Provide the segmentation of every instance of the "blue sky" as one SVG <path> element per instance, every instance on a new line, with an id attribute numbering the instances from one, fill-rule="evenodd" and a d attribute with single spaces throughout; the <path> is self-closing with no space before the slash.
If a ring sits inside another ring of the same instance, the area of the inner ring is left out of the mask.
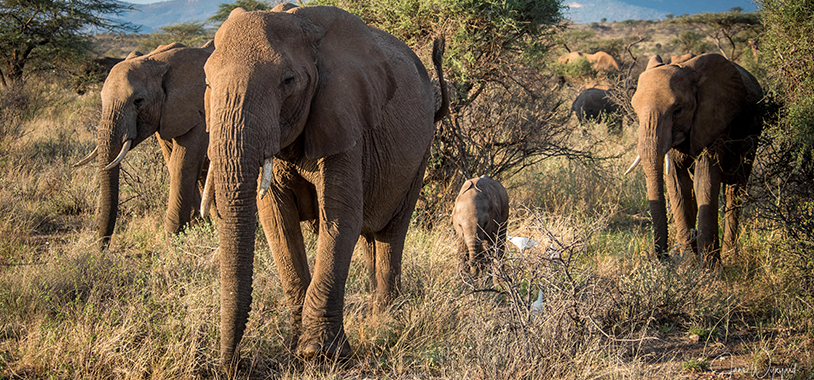
<path id="1" fill-rule="evenodd" d="M 643 7 L 650 8 L 667 13 L 672 13 L 677 16 L 684 13 L 691 14 L 705 12 L 724 12 L 733 7 L 739 6 L 746 12 L 756 11 L 757 7 L 753 1 L 749 0 L 682 0 L 678 1 L 672 0 L 620 0 L 626 3 Z"/>
<path id="2" fill-rule="evenodd" d="M 671 13 L 678 15 L 685 13 L 716 12 L 724 12 L 735 6 L 741 6 L 746 12 L 758 10 L 756 6 L 751 0 L 681 0 L 677 1 L 673 0 L 621 0 L 624 2 L 630 4 L 658 10 L 667 13 Z M 124 0 L 131 3 L 142 4 L 153 3 L 166 0 Z M 223 3 L 234 2 L 229 0 L 224 0 Z"/>

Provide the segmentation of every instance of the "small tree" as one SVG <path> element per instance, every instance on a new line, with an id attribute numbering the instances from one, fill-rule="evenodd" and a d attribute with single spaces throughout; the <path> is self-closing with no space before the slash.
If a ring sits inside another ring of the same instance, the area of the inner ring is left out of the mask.
<path id="1" fill-rule="evenodd" d="M 749 38 L 752 38 L 761 32 L 763 28 L 759 14 L 755 13 L 743 13 L 738 10 L 720 13 L 702 13 L 691 15 L 683 15 L 670 21 L 671 22 L 692 27 L 698 30 L 713 40 L 718 49 L 727 59 L 736 60 L 742 52 L 743 48 L 738 49 L 739 45 L 744 45 Z"/>
<path id="2" fill-rule="evenodd" d="M 254 0 L 238 0 L 232 3 L 226 3 L 220 4 L 216 13 L 206 21 L 216 25 L 219 25 L 225 21 L 233 10 L 240 7 L 248 11 L 260 11 L 271 10 L 276 5 L 284 1 L 285 0 L 271 0 L 267 1 L 261 0 L 262 1 Z"/>
<path id="3" fill-rule="evenodd" d="M 444 68 L 452 95 L 449 117 L 438 125 L 425 178 L 424 192 L 418 208 L 425 226 L 432 226 L 435 217 L 448 209 L 464 179 L 485 174 L 499 180 L 507 178 L 521 169 L 546 157 L 583 154 L 568 148 L 566 141 L 573 127 L 565 122 L 568 114 L 559 98 L 557 83 L 544 77 L 539 69 L 544 54 L 556 44 L 553 38 L 562 22 L 561 0 L 407 0 L 375 2 L 348 0 L 316 0 L 320 4 L 336 5 L 361 17 L 366 23 L 387 31 L 406 43 L 428 62 L 428 49 L 434 36 L 444 34 L 447 40 Z"/>
<path id="4" fill-rule="evenodd" d="M 691 30 L 685 30 L 679 34 L 679 36 L 672 41 L 682 53 L 691 53 L 700 54 L 707 51 L 708 46 L 704 36 Z"/>
<path id="5" fill-rule="evenodd" d="M 170 44 L 174 42 L 178 42 L 191 47 L 199 47 L 208 39 L 212 37 L 212 33 L 205 28 L 203 22 L 192 21 L 190 22 L 169 25 L 159 28 L 162 33 L 153 33 L 145 39 L 140 42 L 138 49 L 145 53 L 153 50 L 160 45 Z"/>
<path id="6" fill-rule="evenodd" d="M 52 66 L 62 66 L 84 58 L 92 48 L 90 37 L 92 31 L 100 29 L 111 31 L 137 31 L 132 24 L 116 21 L 103 16 L 108 15 L 118 15 L 134 9 L 131 5 L 115 0 L 5 0 L 0 5 L 0 83 L 4 87 L 15 84 L 22 84 L 24 77 L 30 68 L 39 65 Z"/>

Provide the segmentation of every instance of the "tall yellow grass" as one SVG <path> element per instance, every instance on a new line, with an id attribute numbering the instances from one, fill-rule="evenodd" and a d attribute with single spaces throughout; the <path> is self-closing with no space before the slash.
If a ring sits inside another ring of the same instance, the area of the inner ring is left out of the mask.
<path id="1" fill-rule="evenodd" d="M 286 343 L 289 316 L 271 254 L 259 229 L 255 258 L 254 303 L 242 346 L 239 378 L 575 379 L 601 378 L 608 379 L 673 378 L 681 374 L 681 360 L 665 349 L 658 367 L 644 349 L 695 326 L 716 330 L 724 343 L 742 329 L 762 338 L 747 355 L 760 365 L 765 351 L 801 369 L 812 367 L 812 316 L 809 304 L 789 296 L 781 253 L 772 247 L 781 237 L 763 233 L 760 222 L 745 222 L 740 255 L 725 257 L 721 273 L 701 270 L 688 255 L 676 254 L 670 262 L 658 262 L 647 252 L 651 241 L 642 174 L 621 175 L 633 156 L 633 125 L 621 137 L 607 136 L 605 125 L 590 125 L 586 132 L 608 160 L 585 164 L 552 159 L 532 167 L 508 181 L 512 203 L 509 233 L 541 242 L 523 253 L 515 249 L 493 266 L 493 280 L 467 278 L 456 271 L 454 231 L 441 219 L 432 231 L 410 228 L 405 249 L 401 292 L 387 314 L 370 316 L 366 308 L 367 282 L 361 255 L 355 253 L 346 289 L 345 327 L 354 350 L 351 358 L 341 362 L 302 362 Z M 42 80 L 28 96 L 28 107 L 20 115 L 4 111 L 3 121 L 17 125 L 0 138 L 0 378 L 130 379 L 225 378 L 218 368 L 218 283 L 216 223 L 200 222 L 178 236 L 166 236 L 161 228 L 168 177 L 158 148 L 149 140 L 129 155 L 123 167 L 121 216 L 109 252 L 96 253 L 93 217 L 96 200 L 95 167 L 71 168 L 95 143 L 94 129 L 98 116 L 98 89 L 79 97 L 51 80 Z M 767 335 L 787 337 L 796 347 L 780 346 Z M 540 289 L 546 298 L 540 310 L 530 308 Z M 315 236 L 306 236 L 308 251 L 313 255 Z"/>

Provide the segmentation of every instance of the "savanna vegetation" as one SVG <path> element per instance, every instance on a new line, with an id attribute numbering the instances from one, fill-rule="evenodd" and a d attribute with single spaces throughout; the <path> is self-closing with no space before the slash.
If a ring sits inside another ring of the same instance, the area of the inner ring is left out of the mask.
<path id="1" fill-rule="evenodd" d="M 573 25 L 561 19 L 560 1 L 419 0 L 381 1 L 319 0 L 340 6 L 407 42 L 428 65 L 432 37 L 442 33 L 447 37 L 446 72 L 454 93 L 450 117 L 439 124 L 423 192 L 405 247 L 401 293 L 387 314 L 372 317 L 366 312 L 367 276 L 361 254 L 354 256 L 346 289 L 345 328 L 354 351 L 348 361 L 301 361 L 286 342 L 289 314 L 269 247 L 257 229 L 253 307 L 242 345 L 239 378 L 641 379 L 710 378 L 812 378 L 814 371 L 814 176 L 814 81 L 813 76 L 814 0 L 761 0 L 758 14 L 726 13 Z M 75 73 L 49 53 L 60 46 L 48 44 L 17 73 L 0 68 L 8 82 L 0 90 L 0 378 L 168 378 L 225 378 L 218 365 L 218 301 L 217 220 L 199 221 L 178 236 L 163 234 L 163 219 L 169 180 L 158 145 L 147 142 L 129 154 L 123 164 L 119 222 L 109 250 L 97 253 L 94 217 L 98 187 L 95 166 L 71 167 L 95 147 L 101 84 L 92 80 L 81 95 L 71 88 Z M 652 54 L 667 56 L 715 51 L 736 60 L 758 78 L 767 95 L 763 105 L 770 110 L 742 214 L 739 252 L 723 254 L 721 268 L 711 271 L 698 266 L 691 254 L 673 250 L 670 261 L 655 260 L 643 173 L 622 174 L 635 156 L 637 120 L 628 102 L 636 79 Z M 454 233 L 448 221 L 451 204 L 463 179 L 487 173 L 507 186 L 511 202 L 508 234 L 534 239 L 538 244 L 520 252 L 515 246 L 493 270 L 495 281 L 486 285 L 457 273 Z M 89 37 L 81 55 L 70 49 L 73 63 L 102 54 L 122 58 L 133 50 L 149 51 L 160 44 L 179 41 L 197 47 L 213 35 L 212 24 L 203 21 L 169 26 L 154 34 L 99 33 Z M 579 125 L 568 109 L 581 89 L 598 85 L 608 87 L 624 111 L 624 131 L 613 135 L 602 122 Z M 619 72 L 596 72 L 586 60 L 560 65 L 556 59 L 570 51 L 597 52 L 608 51 L 622 65 Z M 1 5 L 0 19 L 9 21 L 20 7 L 41 2 L 6 2 Z M 2 29 L 2 45 L 15 40 L 10 29 Z M 308 251 L 314 253 L 316 237 L 307 236 Z"/>

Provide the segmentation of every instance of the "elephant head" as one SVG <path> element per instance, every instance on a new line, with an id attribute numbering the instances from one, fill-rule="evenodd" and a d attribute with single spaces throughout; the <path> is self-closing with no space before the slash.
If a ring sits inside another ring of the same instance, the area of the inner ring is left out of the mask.
<path id="1" fill-rule="evenodd" d="M 664 165 L 666 154 L 668 165 L 695 160 L 694 192 L 698 199 L 698 232 L 717 236 L 717 195 L 726 171 L 726 155 L 733 154 L 743 157 L 749 153 L 722 148 L 730 141 L 759 133 L 759 128 L 749 114 L 762 95 L 756 80 L 747 72 L 718 54 L 706 54 L 671 65 L 664 65 L 659 56 L 653 57 L 639 78 L 636 92 L 632 98 L 632 104 L 639 118 L 638 143 L 638 157 L 631 169 L 641 160 L 646 175 L 647 191 L 654 231 L 654 251 L 660 255 L 667 251 L 667 221 L 664 192 L 664 173 L 669 174 L 670 167 Z M 674 214 L 679 202 L 690 203 L 692 190 L 680 190 L 682 181 L 690 182 L 686 164 L 682 173 L 676 173 L 675 192 L 683 198 L 673 200 Z M 694 219 L 695 209 L 685 213 Z M 694 227 L 695 221 L 690 224 L 681 228 L 686 229 Z M 669 157 L 671 151 L 682 159 Z M 746 178 L 739 178 L 740 183 Z"/>
<path id="2" fill-rule="evenodd" d="M 102 111 L 98 128 L 97 147 L 90 155 L 74 166 L 84 165 L 98 156 L 100 172 L 100 193 L 97 223 L 101 249 L 106 249 L 115 226 L 118 208 L 118 197 L 119 165 L 129 151 L 153 134 L 158 133 L 160 140 L 171 141 L 185 135 L 195 127 L 205 136 L 203 97 L 205 87 L 203 65 L 213 48 L 201 49 L 188 48 L 180 44 L 162 45 L 147 55 L 134 52 L 112 68 L 101 91 Z M 180 202 L 173 203 L 171 198 L 168 214 L 182 212 L 171 208 L 179 206 Z M 172 229 L 177 230 L 179 224 L 176 220 Z M 165 152 L 165 158 L 170 161 L 169 152 Z M 203 145 L 208 141 L 197 138 Z M 205 153 L 205 146 L 201 152 Z"/>
<path id="3" fill-rule="evenodd" d="M 221 221 L 219 225 L 221 364 L 232 368 L 237 357 L 236 347 L 243 335 L 251 303 L 254 248 L 257 210 L 267 235 L 292 313 L 293 330 L 298 353 L 307 358 L 318 354 L 343 356 L 350 351 L 342 325 L 343 294 L 350 257 L 360 234 L 368 240 L 369 268 L 390 267 L 370 282 L 373 288 L 392 289 L 398 280 L 403 240 L 418 193 L 434 130 L 433 117 L 443 116 L 443 110 L 435 114 L 432 86 L 423 64 L 406 45 L 389 34 L 365 25 L 358 17 L 334 7 L 296 7 L 285 12 L 249 12 L 237 7 L 215 34 L 216 49 L 204 65 L 209 88 L 206 93 L 207 124 L 210 132 L 209 152 L 215 197 Z M 299 221 L 309 221 L 318 231 L 317 258 L 309 273 Z M 442 84 L 445 103 L 449 99 Z"/>

